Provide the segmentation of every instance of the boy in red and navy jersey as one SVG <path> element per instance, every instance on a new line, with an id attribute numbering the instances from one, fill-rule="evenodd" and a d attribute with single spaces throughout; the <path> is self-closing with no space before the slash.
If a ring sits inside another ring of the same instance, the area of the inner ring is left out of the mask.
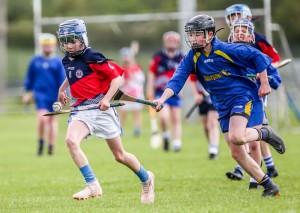
<path id="1" fill-rule="evenodd" d="M 172 77 L 176 69 L 183 57 L 183 54 L 179 51 L 180 37 L 179 33 L 172 31 L 170 31 L 163 34 L 163 49 L 155 53 L 150 63 L 149 68 L 147 87 L 147 94 L 149 99 L 157 98 L 161 96 L 163 92 L 166 87 L 167 83 Z M 182 130 L 181 125 L 181 115 L 182 99 L 180 95 L 173 95 L 165 104 L 165 106 L 161 113 L 159 113 L 159 117 L 163 134 L 164 144 L 164 150 L 168 152 L 169 146 L 170 134 L 168 130 L 168 125 L 171 126 L 173 149 L 176 152 L 180 151 L 181 147 L 181 134 Z M 169 125 L 170 119 L 171 121 Z"/>
<path id="2" fill-rule="evenodd" d="M 69 120 L 69 124 L 66 137 L 66 143 L 73 160 L 80 171 L 86 182 L 86 187 L 73 195 L 73 199 L 80 200 L 102 196 L 102 189 L 95 175 L 92 170 L 87 158 L 80 146 L 81 141 L 89 135 L 94 135 L 105 139 L 116 160 L 129 168 L 137 175 L 141 182 L 142 186 L 142 190 L 141 203 L 154 203 L 154 175 L 151 171 L 146 171 L 134 155 L 125 151 L 123 147 L 120 135 L 121 131 L 120 121 L 114 108 L 110 108 L 110 101 L 120 86 L 123 69 L 111 62 L 104 56 L 88 47 L 88 42 L 87 33 L 84 21 L 79 19 L 74 19 L 63 22 L 59 26 L 58 37 L 62 51 L 65 55 L 63 62 L 67 77 L 59 89 L 58 100 L 65 106 L 68 98 L 66 94 L 67 87 L 70 86 L 71 101 L 71 107 L 77 107 L 89 105 L 99 105 L 100 110 L 81 111 L 71 114 Z"/>

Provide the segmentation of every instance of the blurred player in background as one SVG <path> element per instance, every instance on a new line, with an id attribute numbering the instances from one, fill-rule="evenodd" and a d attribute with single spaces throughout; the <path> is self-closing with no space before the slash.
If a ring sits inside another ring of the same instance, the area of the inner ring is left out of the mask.
<path id="1" fill-rule="evenodd" d="M 194 102 L 198 104 L 200 118 L 206 137 L 207 141 L 209 145 L 209 159 L 216 159 L 218 155 L 219 151 L 219 139 L 220 137 L 218 119 L 218 114 L 212 103 L 210 96 L 205 90 L 202 85 L 197 79 L 196 75 L 192 74 L 191 76 L 190 74 L 190 83 L 192 91 L 194 95 L 194 100 L 196 101 Z"/>
<path id="2" fill-rule="evenodd" d="M 261 125 L 264 117 L 263 105 L 260 97 L 270 94 L 271 90 L 268 80 L 266 68 L 270 66 L 271 62 L 270 58 L 256 49 L 248 45 L 240 44 L 232 44 L 221 42 L 216 36 L 215 23 L 213 18 L 207 15 L 198 15 L 189 20 L 185 25 L 186 41 L 191 48 L 180 63 L 161 97 L 155 100 L 157 103 L 156 109 L 160 110 L 163 103 L 172 96 L 179 93 L 183 87 L 190 74 L 195 73 L 198 79 L 210 95 L 214 105 L 218 112 L 219 116 L 219 122 L 225 139 L 233 157 L 251 177 L 253 177 L 264 189 L 262 196 L 280 196 L 280 191 L 277 185 L 263 172 L 258 164 L 247 154 L 244 144 L 256 141 L 264 140 L 275 148 L 278 153 L 283 154 L 285 151 L 285 142 L 268 126 L 266 127 Z M 250 68 L 258 74 L 261 83 L 259 87 L 252 81 L 243 75 L 247 72 L 247 68 Z"/>
<path id="3" fill-rule="evenodd" d="M 102 189 L 80 145 L 82 141 L 90 135 L 95 135 L 106 140 L 107 144 L 114 156 L 116 161 L 126 166 L 134 172 L 141 182 L 142 190 L 141 203 L 154 203 L 154 176 L 152 172 L 147 172 L 134 155 L 125 151 L 123 147 L 120 135 L 121 133 L 121 125 L 116 110 L 110 107 L 110 101 L 120 86 L 123 69 L 117 65 L 111 62 L 102 54 L 91 49 L 88 45 L 88 40 L 86 27 L 84 21 L 79 19 L 74 19 L 63 22 L 59 26 L 58 37 L 61 49 L 64 54 L 63 63 L 67 77 L 59 89 L 59 100 L 64 106 L 68 98 L 65 91 L 68 86 L 70 86 L 70 93 L 71 99 L 70 103 L 71 107 L 79 108 L 82 106 L 100 105 L 100 110 L 82 111 L 70 114 L 68 124 L 68 128 L 66 136 L 66 143 L 74 162 L 80 171 L 86 183 L 85 188 L 74 194 L 73 199 L 80 200 L 102 196 Z M 122 176 L 119 181 L 123 181 Z"/>
<path id="4" fill-rule="evenodd" d="M 38 123 L 37 129 L 38 137 L 38 156 L 43 154 L 45 139 L 45 134 L 48 144 L 48 154 L 52 156 L 57 137 L 58 126 L 56 117 L 54 116 L 46 117 L 42 115 L 52 110 L 52 104 L 56 101 L 59 87 L 65 78 L 65 74 L 61 59 L 56 54 L 57 43 L 55 35 L 44 33 L 39 36 L 39 43 L 41 50 L 41 54 L 33 57 L 30 62 L 28 68 L 25 79 L 24 85 L 25 93 L 22 99 L 23 104 L 27 105 L 30 101 L 33 93 L 37 111 Z"/>
<path id="5" fill-rule="evenodd" d="M 122 66 L 124 70 L 123 81 L 121 88 L 123 92 L 134 97 L 138 97 L 139 98 L 144 99 L 144 93 L 145 75 L 140 65 L 136 63 L 135 55 L 134 51 L 130 47 L 125 47 L 120 50 L 120 54 Z M 132 112 L 133 117 L 134 131 L 134 136 L 138 137 L 141 133 L 141 129 L 142 121 L 141 111 L 144 105 L 134 102 L 129 102 L 127 101 L 125 106 L 120 108 L 120 117 L 123 128 L 126 122 L 126 119 L 128 112 Z"/>
<path id="6" fill-rule="evenodd" d="M 279 54 L 273 46 L 266 40 L 265 36 L 254 31 L 254 37 L 251 45 L 265 54 L 269 56 L 272 60 L 272 65 L 275 66 L 279 62 L 280 58 Z M 250 9 L 247 5 L 241 4 L 235 4 L 226 8 L 225 13 L 225 19 L 227 24 L 229 28 L 232 28 L 233 23 L 236 19 L 241 18 L 248 19 L 250 22 L 252 19 L 252 14 Z M 268 145 L 262 141 L 260 145 L 262 156 L 265 163 L 267 169 L 267 173 L 269 177 L 278 177 L 278 172 L 276 168 Z M 243 170 L 240 165 L 237 165 L 233 172 L 229 171 L 225 174 L 229 179 L 236 180 L 243 180 Z M 231 29 L 229 37 L 227 42 L 232 42 L 233 30 Z M 264 121 L 263 125 L 268 125 L 267 116 Z M 264 99 L 264 104 L 266 107 L 266 96 Z"/>
<path id="7" fill-rule="evenodd" d="M 172 31 L 164 33 L 162 38 L 163 42 L 163 49 L 155 53 L 150 63 L 149 68 L 147 86 L 147 95 L 149 99 L 157 98 L 161 96 L 168 82 L 173 75 L 178 65 L 183 58 L 183 54 L 179 51 L 180 41 L 180 37 L 179 33 Z M 182 137 L 181 114 L 182 103 L 182 99 L 180 95 L 175 95 L 165 102 L 165 107 L 158 113 L 161 125 L 163 139 L 164 141 L 164 150 L 167 151 L 169 150 L 170 137 L 172 140 L 173 150 L 176 152 L 180 151 L 182 144 L 181 137 Z M 169 127 L 170 125 L 172 136 L 170 136 Z"/>

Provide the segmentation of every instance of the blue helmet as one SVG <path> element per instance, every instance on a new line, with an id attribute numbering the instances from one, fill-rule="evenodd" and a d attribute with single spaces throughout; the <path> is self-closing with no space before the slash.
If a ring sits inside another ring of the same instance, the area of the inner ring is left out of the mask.
<path id="1" fill-rule="evenodd" d="M 236 27 L 240 27 L 243 26 L 247 28 L 247 34 L 251 36 L 252 36 L 253 40 L 251 41 L 250 42 L 250 43 L 254 43 L 255 42 L 254 37 L 254 24 L 250 21 L 247 19 L 243 18 L 241 19 L 236 19 L 232 25 L 231 34 L 234 35 L 234 31 Z M 237 43 L 239 41 L 235 41 L 234 37 L 233 35 L 232 41 L 233 43 Z"/>
<path id="2" fill-rule="evenodd" d="M 78 55 L 82 53 L 84 48 L 85 48 L 88 47 L 88 40 L 86 27 L 84 21 L 79 19 L 73 19 L 64 22 L 59 25 L 59 29 L 57 33 L 58 41 L 59 39 L 61 49 L 66 55 L 70 56 L 74 56 Z M 70 42 L 74 42 L 74 39 L 79 39 L 84 45 L 83 49 L 72 54 L 72 55 L 67 52 L 64 47 L 64 44 Z"/>
<path id="3" fill-rule="evenodd" d="M 226 8 L 225 11 L 225 19 L 228 26 L 231 27 L 231 22 L 234 20 L 231 20 L 231 16 L 234 14 L 238 14 L 241 16 L 237 18 L 242 18 L 247 19 L 251 21 L 252 19 L 252 14 L 250 9 L 247 5 L 243 4 L 235 4 L 231 6 Z"/>

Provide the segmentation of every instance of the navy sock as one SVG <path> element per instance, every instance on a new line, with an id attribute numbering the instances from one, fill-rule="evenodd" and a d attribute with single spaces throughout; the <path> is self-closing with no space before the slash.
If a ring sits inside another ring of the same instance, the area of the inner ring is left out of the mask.
<path id="1" fill-rule="evenodd" d="M 49 144 L 48 147 L 48 154 L 51 155 L 53 154 L 54 145 L 53 144 Z"/>
<path id="2" fill-rule="evenodd" d="M 266 175 L 265 175 L 262 180 L 258 182 L 258 184 L 264 187 L 272 180 Z"/>
<path id="3" fill-rule="evenodd" d="M 146 182 L 148 180 L 149 176 L 147 172 L 141 164 L 140 169 L 137 173 L 136 171 L 135 173 L 139 178 L 141 181 L 142 182 Z"/>
<path id="4" fill-rule="evenodd" d="M 238 172 L 239 173 L 242 175 L 243 175 L 243 171 L 242 167 L 238 164 L 235 168 L 234 173 Z"/>
<path id="5" fill-rule="evenodd" d="M 43 154 L 44 140 L 43 139 L 39 139 L 38 144 L 38 155 L 42 155 Z"/>
<path id="6" fill-rule="evenodd" d="M 261 138 L 262 140 L 266 139 L 269 135 L 268 136 L 268 131 L 266 129 L 262 129 L 260 130 L 261 132 Z"/>
<path id="7" fill-rule="evenodd" d="M 86 165 L 80 168 L 80 172 L 81 172 L 86 182 L 86 183 L 90 183 L 95 181 L 97 180 L 89 164 Z"/>
<path id="8" fill-rule="evenodd" d="M 39 146 L 43 146 L 44 144 L 44 140 L 43 139 L 39 139 Z"/>

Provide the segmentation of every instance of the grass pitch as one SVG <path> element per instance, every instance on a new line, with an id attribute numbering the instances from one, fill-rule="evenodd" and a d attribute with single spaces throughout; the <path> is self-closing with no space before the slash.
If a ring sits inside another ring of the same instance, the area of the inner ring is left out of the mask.
<path id="1" fill-rule="evenodd" d="M 199 123 L 183 123 L 183 150 L 179 153 L 170 152 L 166 153 L 161 149 L 155 150 L 150 148 L 149 142 L 150 132 L 149 127 L 148 112 L 144 111 L 142 134 L 140 138 L 133 138 L 132 127 L 129 117 L 122 140 L 126 150 L 136 155 L 146 169 L 153 171 L 156 177 L 155 185 L 156 193 L 155 203 L 151 205 L 142 205 L 140 201 L 141 187 L 137 177 L 126 167 L 115 162 L 104 140 L 94 137 L 82 143 L 82 147 L 88 157 L 94 172 L 97 176 L 103 189 L 103 197 L 99 199 L 94 198 L 84 201 L 72 201 L 72 195 L 84 186 L 84 182 L 79 171 L 71 159 L 64 141 L 66 130 L 67 115 L 58 115 L 60 126 L 59 138 L 54 156 L 36 157 L 37 144 L 36 139 L 36 119 L 34 113 L 13 115 L 0 115 L 1 134 L 0 147 L 0 212 L 139 212 L 273 212 L 300 212 L 300 146 L 299 141 L 300 133 L 280 133 L 287 143 L 287 152 L 283 155 L 279 155 L 272 149 L 273 157 L 279 172 L 279 176 L 273 180 L 281 188 L 281 196 L 277 198 L 261 198 L 262 188 L 255 190 L 247 191 L 249 178 L 246 174 L 245 181 L 231 181 L 226 178 L 225 172 L 233 169 L 235 164 L 223 139 L 221 137 L 219 158 L 214 161 L 208 160 L 208 147 Z"/>

